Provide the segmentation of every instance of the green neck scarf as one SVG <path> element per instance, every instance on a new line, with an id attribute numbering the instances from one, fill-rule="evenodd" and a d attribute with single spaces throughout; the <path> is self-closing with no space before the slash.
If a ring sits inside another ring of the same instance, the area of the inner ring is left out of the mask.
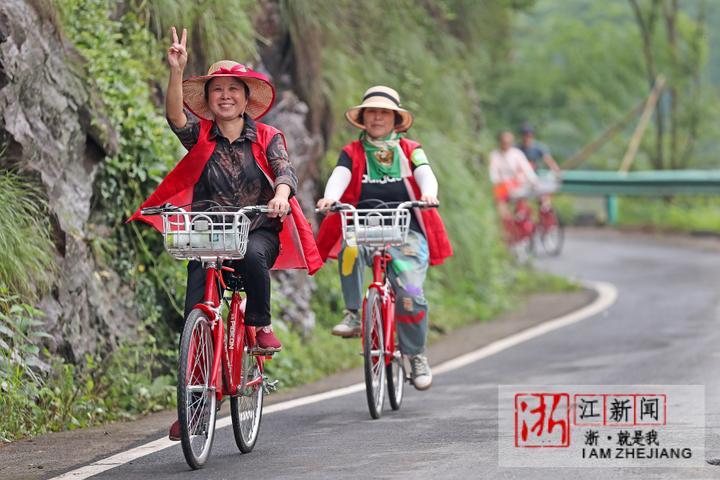
<path id="1" fill-rule="evenodd" d="M 359 136 L 365 151 L 367 162 L 367 172 L 371 179 L 375 180 L 379 180 L 385 177 L 397 178 L 401 177 L 400 152 L 399 142 L 400 138 L 399 133 L 393 132 L 384 139 L 372 139 L 364 132 Z"/>

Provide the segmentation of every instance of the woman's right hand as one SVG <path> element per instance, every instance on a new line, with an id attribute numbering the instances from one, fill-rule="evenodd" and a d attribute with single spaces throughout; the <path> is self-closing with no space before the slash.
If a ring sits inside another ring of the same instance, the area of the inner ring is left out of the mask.
<path id="1" fill-rule="evenodd" d="M 317 201 L 316 208 L 319 210 L 324 211 L 328 209 L 333 205 L 337 202 L 336 201 L 328 198 L 323 198 Z"/>
<path id="2" fill-rule="evenodd" d="M 187 30 L 183 28 L 182 36 L 179 41 L 176 29 L 173 25 L 172 30 L 173 42 L 168 51 L 168 63 L 171 69 L 183 71 L 187 63 L 188 54 L 186 48 Z"/>

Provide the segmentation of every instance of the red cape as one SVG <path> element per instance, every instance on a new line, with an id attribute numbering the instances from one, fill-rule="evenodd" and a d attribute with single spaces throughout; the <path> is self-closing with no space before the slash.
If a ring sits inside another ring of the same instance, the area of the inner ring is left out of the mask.
<path id="1" fill-rule="evenodd" d="M 428 242 L 430 257 L 430 265 L 438 265 L 443 263 L 446 258 L 453 255 L 452 247 L 441 218 L 436 209 L 416 209 L 416 214 L 422 230 Z M 360 197 L 362 185 L 362 179 L 366 169 L 366 161 L 365 152 L 360 141 L 356 140 L 342 149 L 352 158 L 352 174 L 351 181 L 339 201 L 357 206 Z M 322 259 L 336 258 L 341 246 L 342 235 L 340 215 L 336 213 L 331 213 L 323 221 L 318 232 L 317 243 Z M 420 189 L 412 174 L 403 177 L 411 200 L 418 200 L 421 196 Z M 411 171 L 409 160 L 414 149 L 420 147 L 419 143 L 405 139 L 400 139 L 400 145 L 408 162 L 406 171 Z"/>
<path id="2" fill-rule="evenodd" d="M 213 121 L 201 119 L 198 142 L 168 175 L 163 180 L 154 192 L 145 200 L 137 211 L 127 221 L 141 220 L 151 225 L 162 233 L 162 220 L 160 216 L 144 216 L 140 213 L 142 208 L 162 205 L 169 203 L 176 205 L 185 205 L 192 202 L 193 190 L 214 150 L 216 142 L 208 138 Z M 293 197 L 289 201 L 292 212 L 285 220 L 280 235 L 281 250 L 272 269 L 307 269 L 310 274 L 315 273 L 323 264 L 314 239 L 311 227 L 304 215 L 297 199 Z M 270 140 L 279 133 L 286 142 L 279 129 L 257 122 L 257 139 L 252 144 L 252 151 L 256 162 L 270 183 L 274 184 L 275 176 L 268 162 L 266 152 Z"/>

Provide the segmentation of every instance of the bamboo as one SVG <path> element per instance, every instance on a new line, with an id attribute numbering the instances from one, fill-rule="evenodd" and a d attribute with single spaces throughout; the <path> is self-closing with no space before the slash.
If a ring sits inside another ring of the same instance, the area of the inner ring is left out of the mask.
<path id="1" fill-rule="evenodd" d="M 595 139 L 584 147 L 578 152 L 564 162 L 561 168 L 564 170 L 574 169 L 581 164 L 591 155 L 601 147 L 630 121 L 634 117 L 641 111 L 646 103 L 644 99 L 629 111 L 619 120 L 612 124 Z"/>
<path id="2" fill-rule="evenodd" d="M 643 135 L 649 123 L 652 113 L 656 106 L 662 90 L 665 84 L 665 77 L 662 75 L 658 75 L 652 90 L 645 104 L 642 115 L 634 132 L 618 172 L 627 173 L 633 163 Z"/>

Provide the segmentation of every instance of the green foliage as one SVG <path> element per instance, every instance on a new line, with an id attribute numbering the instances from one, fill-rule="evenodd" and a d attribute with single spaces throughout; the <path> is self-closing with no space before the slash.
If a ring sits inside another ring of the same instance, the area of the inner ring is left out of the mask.
<path id="1" fill-rule="evenodd" d="M 526 120 L 538 127 L 539 136 L 551 147 L 556 158 L 562 161 L 578 151 L 647 97 L 650 89 L 644 62 L 642 40 L 628 1 L 597 2 L 592 0 L 545 0 L 516 16 L 512 30 L 513 52 L 503 59 L 490 81 L 478 75 L 489 126 L 492 131 L 509 128 L 515 130 Z M 681 52 L 677 60 L 673 60 L 661 14 L 657 21 L 654 48 L 658 73 L 664 74 L 677 96 L 678 162 L 687 160 L 695 167 L 715 166 L 715 148 L 719 122 L 711 120 L 720 116 L 720 102 L 716 89 L 708 83 L 707 37 L 702 34 L 702 23 L 697 20 L 700 2 L 680 2 L 681 9 L 678 16 L 678 41 Z M 617 169 L 639 118 L 635 118 L 588 161 L 590 167 Z M 634 165 L 636 169 L 652 168 L 655 152 L 653 126 L 646 133 Z M 665 115 L 665 151 L 670 152 L 670 117 Z M 667 90 L 661 105 L 668 111 L 670 102 Z M 691 129 L 697 129 L 695 140 L 690 141 Z M 639 2 L 647 7 L 652 2 Z M 707 19 L 704 29 L 710 25 Z"/>
<path id="2" fill-rule="evenodd" d="M 720 199 L 716 197 L 694 196 L 679 196 L 665 199 L 659 198 L 629 197 L 618 197 L 618 224 L 629 226 L 650 226 L 658 228 L 686 232 L 711 232 L 720 233 Z"/>
<path id="3" fill-rule="evenodd" d="M 256 35 L 251 19 L 259 7 L 258 1 L 250 0 L 208 0 L 201 2 L 194 0 L 146 0 L 142 8 L 148 19 L 149 26 L 162 45 L 169 44 L 171 26 L 177 26 L 179 36 L 183 27 L 188 29 L 188 46 L 189 60 L 199 69 L 198 74 L 204 74 L 209 63 L 224 59 L 233 59 L 240 62 L 258 58 L 255 46 Z"/>
<path id="4" fill-rule="evenodd" d="M 55 249 L 51 239 L 46 202 L 32 182 L 10 171 L 1 171 L 0 176 L 0 250 L 3 254 L 0 258 L 0 298 L 4 300 L 8 296 L 18 295 L 27 300 L 36 299 L 49 285 L 55 269 L 54 259 Z"/>
<path id="5" fill-rule="evenodd" d="M 38 371 L 47 367 L 40 355 L 40 345 L 44 339 L 50 337 L 41 329 L 42 323 L 42 312 L 29 305 L 22 303 L 18 296 L 1 295 L 0 300 L 0 377 L 15 370 L 19 371 L 32 382 L 37 383 L 41 382 L 41 377 Z"/>
<path id="6" fill-rule="evenodd" d="M 181 302 L 184 284 L 172 281 L 182 276 L 182 265 L 163 254 L 160 236 L 153 229 L 123 224 L 175 163 L 180 154 L 179 142 L 169 133 L 166 121 L 152 100 L 154 94 L 150 80 L 162 76 L 162 49 L 138 17 L 145 13 L 132 3 L 118 20 L 113 13 L 121 2 L 114 0 L 62 0 L 57 3 L 67 35 L 86 59 L 88 77 L 101 94 L 111 123 L 119 135 L 119 152 L 105 161 L 96 186 L 97 203 L 92 221 L 109 226 L 113 232 L 113 238 L 96 241 L 93 246 L 98 259 L 113 266 L 138 293 L 141 312 L 146 319 L 170 318 L 179 311 L 177 305 Z"/>
<path id="7" fill-rule="evenodd" d="M 283 352 L 275 355 L 271 361 L 266 364 L 268 375 L 273 379 L 278 379 L 280 388 L 286 388 L 314 381 L 341 370 L 359 366 L 363 363 L 359 354 L 361 350 L 360 342 L 332 336 L 329 328 L 317 327 L 309 338 L 303 339 L 288 330 L 275 327 L 277 334 L 283 345 Z M 339 315 L 334 320 L 339 321 Z"/>
<path id="8" fill-rule="evenodd" d="M 339 128 L 332 138 L 328 154 L 322 166 L 326 176 L 334 165 L 340 148 L 358 136 L 358 131 L 346 123 L 343 115 L 347 108 L 360 102 L 363 92 L 371 85 L 386 84 L 399 91 L 404 106 L 415 114 L 415 122 L 408 136 L 422 143 L 440 183 L 441 212 L 452 239 L 455 255 L 445 266 L 431 269 L 427 289 L 433 310 L 440 313 L 433 318 L 486 318 L 506 305 L 515 274 L 500 242 L 490 187 L 479 161 L 484 146 L 481 135 L 482 111 L 474 75 L 485 74 L 492 53 L 505 45 L 496 38 L 488 39 L 477 33 L 509 19 L 511 10 L 506 4 L 487 2 L 457 2 L 369 1 L 360 3 L 347 0 L 332 3 L 311 0 L 300 2 L 282 2 L 284 15 L 301 30 L 294 37 L 299 40 L 308 32 L 321 35 L 322 41 L 323 83 L 315 88 L 322 88 L 331 101 L 334 124 Z M 474 42 L 463 43 L 471 35 Z"/>
<path id="9" fill-rule="evenodd" d="M 15 351 L 21 355 L 23 361 L 19 361 L 15 353 L 8 357 L 8 350 L 1 348 L 4 342 L 0 341 L 0 411 L 4 412 L 0 419 L 0 441 L 11 441 L 48 432 L 87 427 L 114 420 L 127 419 L 174 406 L 175 398 L 174 376 L 162 373 L 170 358 L 175 359 L 177 352 L 160 347 L 154 337 L 147 332 L 143 332 L 143 342 L 139 344 L 126 344 L 105 358 L 86 356 L 82 365 L 71 365 L 56 357 L 51 365 L 43 365 L 44 371 L 27 368 L 38 366 L 39 349 L 32 342 L 47 336 L 39 327 L 39 322 L 31 317 L 37 312 L 24 305 L 21 309 L 16 306 L 9 316 L 3 316 L 1 326 L 8 320 L 14 331 L 23 331 L 22 339 L 15 339 Z"/>

